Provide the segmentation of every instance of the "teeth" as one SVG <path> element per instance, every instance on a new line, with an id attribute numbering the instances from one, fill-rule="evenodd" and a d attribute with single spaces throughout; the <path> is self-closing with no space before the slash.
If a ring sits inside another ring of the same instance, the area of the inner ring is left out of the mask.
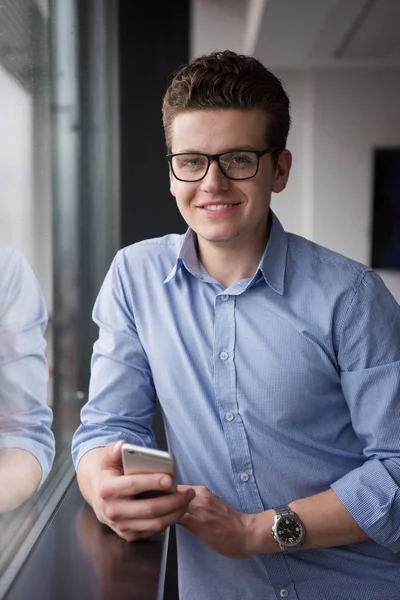
<path id="1" fill-rule="evenodd" d="M 213 205 L 208 205 L 204 206 L 205 209 L 210 210 L 220 210 L 228 208 L 233 205 L 231 204 L 211 204 Z"/>

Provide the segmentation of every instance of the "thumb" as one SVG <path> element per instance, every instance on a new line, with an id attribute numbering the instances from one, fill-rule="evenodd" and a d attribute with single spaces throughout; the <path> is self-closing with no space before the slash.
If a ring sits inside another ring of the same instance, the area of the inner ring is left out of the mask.
<path id="1" fill-rule="evenodd" d="M 105 453 L 103 457 L 103 467 L 121 467 L 121 451 L 122 447 L 125 442 L 124 440 L 119 440 L 121 441 L 114 442 L 107 445 L 105 449 Z"/>
<path id="2" fill-rule="evenodd" d="M 177 522 L 180 525 L 190 530 L 194 533 L 198 530 L 200 524 L 198 519 L 192 515 L 186 512 Z"/>

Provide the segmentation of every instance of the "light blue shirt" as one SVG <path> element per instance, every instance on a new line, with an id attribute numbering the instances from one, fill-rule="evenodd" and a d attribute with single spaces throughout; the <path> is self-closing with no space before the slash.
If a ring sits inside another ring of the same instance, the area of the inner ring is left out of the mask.
<path id="1" fill-rule="evenodd" d="M 36 457 L 42 469 L 41 485 L 47 476 L 53 463 L 55 448 L 54 438 L 51 428 L 53 416 L 47 402 L 48 365 L 45 356 L 45 343 L 44 334 L 47 322 L 47 313 L 41 290 L 32 270 L 21 253 L 0 242 L 0 449 L 9 448 L 18 448 L 26 450 Z"/>
<path id="2" fill-rule="evenodd" d="M 89 403 L 82 409 L 82 423 L 72 442 L 75 464 L 87 451 L 119 439 L 148 446 L 154 445 L 151 424 L 158 397 L 162 407 L 169 447 L 177 459 L 179 483 L 205 486 L 240 512 L 255 513 L 332 488 L 371 540 L 337 548 L 259 555 L 241 561 L 224 558 L 196 539 L 190 531 L 177 526 L 180 599 L 185 600 L 274 600 L 282 597 L 301 600 L 377 600 L 400 597 L 400 567 L 393 554 L 400 550 L 400 307 L 373 270 L 298 236 L 286 233 L 273 214 L 271 236 L 254 278 L 241 280 L 226 289 L 208 274 L 197 258 L 195 234 L 189 229 L 186 236 L 171 235 L 138 243 L 119 251 L 105 280 L 94 309 L 94 318 L 101 331 L 93 353 Z"/>

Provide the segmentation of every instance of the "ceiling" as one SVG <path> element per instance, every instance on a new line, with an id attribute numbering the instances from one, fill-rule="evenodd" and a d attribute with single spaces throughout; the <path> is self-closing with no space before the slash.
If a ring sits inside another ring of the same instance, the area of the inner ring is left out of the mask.
<path id="1" fill-rule="evenodd" d="M 297 69 L 322 66 L 327 67 L 392 65 L 400 66 L 400 0 L 204 0 L 192 0 L 192 56 L 228 48 L 236 51 L 254 55 L 271 68 Z"/>

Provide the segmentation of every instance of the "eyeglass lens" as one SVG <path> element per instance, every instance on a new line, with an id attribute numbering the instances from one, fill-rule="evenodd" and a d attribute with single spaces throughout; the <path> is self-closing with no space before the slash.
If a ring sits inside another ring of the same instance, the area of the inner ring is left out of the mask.
<path id="1" fill-rule="evenodd" d="M 222 171 L 227 177 L 234 179 L 243 179 L 251 177 L 256 174 L 258 165 L 258 157 L 254 152 L 248 151 L 241 151 L 239 152 L 229 152 L 221 154 L 219 158 L 219 164 Z M 174 156 L 172 159 L 172 166 L 174 173 L 177 178 L 189 181 L 195 181 L 201 179 L 205 174 L 207 170 L 209 161 L 208 157 L 200 154 L 189 153 Z"/>

